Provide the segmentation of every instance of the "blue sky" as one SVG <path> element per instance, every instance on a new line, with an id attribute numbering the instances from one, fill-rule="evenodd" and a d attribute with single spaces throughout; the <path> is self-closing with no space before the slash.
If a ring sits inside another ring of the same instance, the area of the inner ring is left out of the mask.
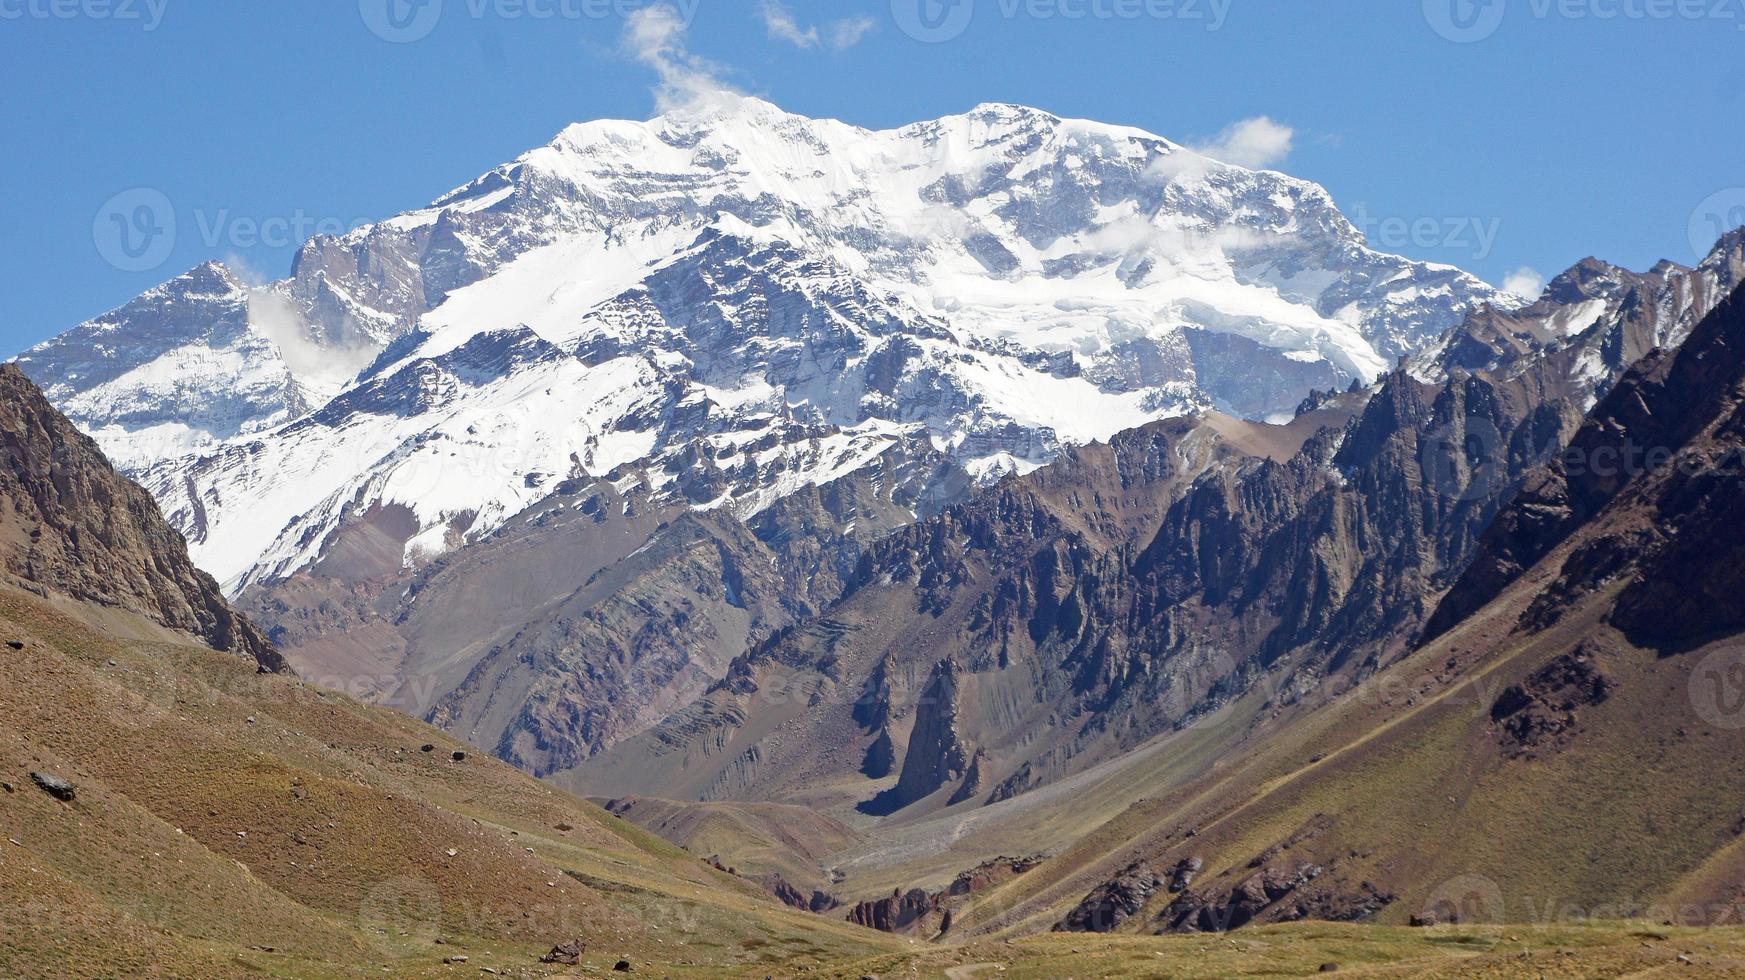
<path id="1" fill-rule="evenodd" d="M 1687 262 L 1720 225 L 1745 221 L 1745 0 L 847 0 L 761 5 L 755 0 L 677 0 L 686 51 L 727 83 L 798 112 L 884 128 L 1000 100 L 1144 128 L 1179 141 L 1224 146 L 1325 185 L 1381 248 L 1459 265 L 1498 283 L 1523 266 L 1551 275 L 1589 253 L 1641 269 L 1664 256 Z M 285 275 L 301 237 L 410 209 L 549 138 L 571 120 L 653 115 L 656 72 L 626 47 L 626 15 L 650 0 L 260 0 L 0 0 L 0 175 L 7 203 L 0 247 L 0 349 L 11 352 L 52 335 L 208 258 L 235 259 L 269 279 Z M 166 253 L 120 254 L 102 219 L 145 200 L 166 202 L 178 226 Z"/>

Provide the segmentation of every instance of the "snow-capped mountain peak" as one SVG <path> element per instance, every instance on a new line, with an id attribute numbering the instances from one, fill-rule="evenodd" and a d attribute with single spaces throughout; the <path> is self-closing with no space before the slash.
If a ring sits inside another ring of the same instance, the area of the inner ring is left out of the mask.
<path id="1" fill-rule="evenodd" d="M 303 246 L 289 279 L 252 289 L 214 265 L 200 268 L 22 357 L 59 405 L 147 483 L 193 542 L 196 557 L 233 589 L 316 561 L 336 527 L 369 509 L 400 505 L 412 514 L 405 555 L 412 561 L 486 533 L 566 479 L 634 473 L 651 494 L 673 493 L 674 464 L 697 439 L 765 447 L 735 465 L 716 497 L 691 504 L 755 512 L 789 488 L 832 478 L 902 439 L 926 444 L 980 477 L 1044 464 L 1065 444 L 1100 439 L 1153 418 L 1214 407 L 1257 418 L 1288 414 L 1308 391 L 1372 378 L 1481 304 L 1509 299 L 1466 273 L 1374 252 L 1315 183 L 1216 162 L 1151 133 L 1001 104 L 882 132 L 795 115 L 754 98 L 733 96 L 646 121 L 587 121 L 413 212 Z"/>

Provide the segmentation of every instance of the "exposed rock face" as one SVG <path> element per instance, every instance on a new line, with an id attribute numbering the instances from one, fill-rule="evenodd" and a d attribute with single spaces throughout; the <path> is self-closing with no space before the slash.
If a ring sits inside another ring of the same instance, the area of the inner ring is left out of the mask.
<path id="1" fill-rule="evenodd" d="M 834 896 L 816 888 L 808 895 L 789 882 L 781 874 L 773 872 L 762 877 L 759 882 L 772 895 L 789 907 L 814 913 L 823 913 L 841 906 L 841 901 Z"/>
<path id="2" fill-rule="evenodd" d="M 873 741 L 868 747 L 860 770 L 862 774 L 872 779 L 881 779 L 889 776 L 895 769 L 896 763 L 895 748 L 888 728 L 881 727 Z"/>
<path id="3" fill-rule="evenodd" d="M 1250 875 L 1238 884 L 1220 901 L 1191 891 L 1174 900 L 1162 915 L 1162 931 L 1181 932 L 1223 932 L 1248 924 L 1269 907 L 1284 900 L 1321 875 L 1323 869 L 1314 865 L 1302 865 L 1290 870 L 1268 868 Z M 1301 918 L 1293 912 L 1284 918 Z"/>
<path id="4" fill-rule="evenodd" d="M 51 773 L 38 771 L 30 773 L 30 778 L 42 791 L 63 802 L 73 802 L 78 794 L 75 785 L 64 778 Z"/>
<path id="5" fill-rule="evenodd" d="M 1001 857 L 983 863 L 959 874 L 944 890 L 930 893 L 922 889 L 898 890 L 887 898 L 860 903 L 849 913 L 849 921 L 883 931 L 900 933 L 943 934 L 950 931 L 954 912 L 962 907 L 969 898 L 1030 872 L 1042 864 L 1042 857 L 1011 858 Z"/>
<path id="6" fill-rule="evenodd" d="M 1178 893 L 1187 889 L 1192 883 L 1204 866 L 1204 859 L 1197 856 L 1190 856 L 1179 861 L 1171 871 L 1168 883 L 1168 888 L 1171 893 Z"/>
<path id="7" fill-rule="evenodd" d="M 1438 636 L 1501 592 L 1508 584 L 1598 514 L 1627 484 L 1673 464 L 1681 448 L 1734 406 L 1736 399 L 1729 395 L 1739 369 L 1730 351 L 1738 345 L 1736 297 L 1718 305 L 1705 305 L 1699 300 L 1724 297 L 1739 283 L 1745 234 L 1735 233 L 1727 237 L 1698 271 L 1681 279 L 1684 291 L 1698 295 L 1677 323 L 1695 315 L 1700 322 L 1689 327 L 1660 326 L 1652 335 L 1641 324 L 1628 334 L 1639 345 L 1645 335 L 1678 347 L 1658 347 L 1633 366 L 1597 405 L 1566 447 L 1529 476 L 1517 497 L 1495 519 L 1469 567 L 1442 602 L 1426 628 L 1426 637 Z M 1720 459 L 1696 464 L 1688 460 L 1687 493 L 1706 481 L 1726 480 L 1729 467 Z M 1630 309 L 1655 308 L 1651 299 L 1633 292 Z M 1596 574 L 1606 565 L 1601 548 L 1586 558 Z M 1724 506 L 1725 494 L 1708 494 L 1706 506 Z M 1687 611 L 1705 613 L 1713 605 L 1699 600 Z M 1570 596 L 1558 595 L 1550 603 L 1565 602 Z"/>
<path id="8" fill-rule="evenodd" d="M 229 606 L 213 580 L 191 564 L 183 538 L 163 520 L 152 497 L 112 468 L 95 443 L 62 417 L 15 364 L 0 365 L 0 441 L 5 456 L 0 465 L 0 553 L 6 574 L 18 581 L 87 602 L 129 609 L 169 627 L 194 634 L 216 649 L 234 652 L 257 663 L 263 671 L 284 669 L 278 654 L 254 626 Z"/>
<path id="9" fill-rule="evenodd" d="M 1126 868 L 1113 878 L 1094 889 L 1055 927 L 1055 931 L 1074 932 L 1111 932 L 1142 911 L 1152 896 L 1168 882 L 1153 872 L 1147 863 L 1140 861 Z"/>
<path id="10" fill-rule="evenodd" d="M 859 903 L 849 912 L 848 922 L 885 932 L 900 933 L 915 931 L 930 920 L 936 922 L 943 909 L 937 896 L 920 889 L 912 889 L 906 892 L 898 890 L 887 898 Z"/>
<path id="11" fill-rule="evenodd" d="M 948 799 L 947 804 L 953 805 L 970 800 L 988 791 L 988 776 L 987 769 L 991 764 L 991 756 L 983 749 L 978 748 L 972 757 L 969 766 L 957 788 Z"/>
<path id="12" fill-rule="evenodd" d="M 1028 873 L 1041 865 L 1045 859 L 1041 855 L 1015 858 L 1001 857 L 986 862 L 958 875 L 944 893 L 947 898 L 957 898 L 977 894 L 1005 883 L 1015 877 Z"/>
<path id="13" fill-rule="evenodd" d="M 1308 883 L 1316 877 L 1309 868 L 1290 873 L 1272 873 L 1254 876 L 1244 882 L 1226 904 L 1205 906 L 1190 918 L 1167 919 L 1158 932 L 1221 931 L 1217 928 L 1225 923 L 1258 922 L 1288 922 L 1310 920 L 1341 922 L 1358 922 L 1367 920 L 1395 902 L 1397 895 L 1366 880 L 1347 890 Z"/>
<path id="14" fill-rule="evenodd" d="M 950 659 L 940 661 L 934 668 L 917 703 L 914 726 L 897 785 L 871 804 L 870 808 L 888 812 L 904 807 L 964 778 L 970 767 L 970 754 L 958 731 L 960 668 Z"/>
<path id="15" fill-rule="evenodd" d="M 1514 755 L 1526 754 L 1541 747 L 1555 744 L 1568 737 L 1576 726 L 1578 709 L 1603 702 L 1613 693 L 1614 683 L 1599 667 L 1592 655 L 1584 651 L 1574 651 L 1558 658 L 1534 673 L 1523 682 L 1505 689 L 1491 708 L 1491 718 L 1499 726 L 1504 746 Z"/>
<path id="16" fill-rule="evenodd" d="M 585 944 L 579 939 L 560 943 L 554 946 L 551 951 L 539 958 L 541 963 L 567 965 L 578 965 L 586 950 Z"/>
<path id="17" fill-rule="evenodd" d="M 1653 351 L 1678 346 L 1710 311 L 1745 278 L 1745 236 L 1736 231 L 1722 238 L 1695 269 L 1664 261 L 1645 273 L 1636 273 L 1589 257 L 1548 283 L 1545 294 L 1530 306 L 1514 310 L 1490 308 L 1478 311 L 1428 350 L 1418 354 L 1409 362 L 1415 373 L 1432 380 L 1444 380 L 1457 373 L 1482 373 L 1506 377 L 1517 376 L 1545 362 L 1562 381 L 1563 395 L 1585 412 L 1607 393 L 1622 371 Z"/>

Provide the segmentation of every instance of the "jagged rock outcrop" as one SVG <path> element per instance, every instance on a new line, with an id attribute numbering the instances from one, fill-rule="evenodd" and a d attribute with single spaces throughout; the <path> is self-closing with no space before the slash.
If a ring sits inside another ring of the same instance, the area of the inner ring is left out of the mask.
<path id="1" fill-rule="evenodd" d="M 999 886 L 1015 877 L 1026 874 L 1043 864 L 1045 857 L 1038 855 L 1024 857 L 1000 857 L 984 862 L 976 867 L 960 873 L 945 890 L 944 895 L 948 898 L 959 898 L 980 893 Z"/>
<path id="2" fill-rule="evenodd" d="M 1113 878 L 1096 887 L 1054 927 L 1057 932 L 1111 932 L 1142 911 L 1153 895 L 1167 883 L 1166 879 L 1154 873 L 1148 864 L 1142 861 L 1130 865 Z"/>
<path id="3" fill-rule="evenodd" d="M 887 898 L 857 903 L 848 913 L 848 922 L 884 932 L 901 933 L 916 931 L 930 922 L 936 925 L 944 911 L 938 896 L 917 888 L 905 892 L 899 889 Z"/>
<path id="4" fill-rule="evenodd" d="M 897 784 L 868 803 L 865 808 L 869 813 L 894 812 L 965 778 L 970 769 L 971 755 L 958 730 L 960 667 L 949 658 L 935 665 L 915 705 L 915 719 Z"/>
<path id="5" fill-rule="evenodd" d="M 1577 650 L 1559 657 L 1523 681 L 1504 690 L 1490 709 L 1491 719 L 1499 727 L 1501 740 L 1512 755 L 1523 755 L 1566 739 L 1576 726 L 1578 710 L 1605 701 L 1613 693 L 1614 681 L 1603 672 L 1592 653 L 1585 650 Z"/>
<path id="6" fill-rule="evenodd" d="M 272 672 L 284 669 L 283 661 L 263 635 L 227 603 L 215 582 L 191 563 L 183 538 L 165 522 L 149 494 L 114 470 L 96 445 L 59 413 L 16 364 L 0 364 L 0 503 L 0 554 L 6 575 L 22 585 L 88 602 L 127 609 L 171 628 L 190 632 L 216 649 L 233 652 Z"/>
<path id="7" fill-rule="evenodd" d="M 1395 901 L 1394 894 L 1365 881 L 1349 892 L 1318 886 L 1326 870 L 1320 866 L 1306 863 L 1287 868 L 1269 867 L 1248 875 L 1226 893 L 1183 892 L 1159 914 L 1158 933 L 1226 932 L 1257 922 L 1288 922 L 1309 919 L 1352 922 L 1366 920 Z"/>
<path id="8" fill-rule="evenodd" d="M 772 872 L 759 879 L 759 883 L 772 895 L 788 907 L 820 914 L 842 906 L 842 902 L 834 896 L 820 889 L 814 889 L 809 895 L 785 879 L 780 873 Z"/>
<path id="9" fill-rule="evenodd" d="M 922 889 L 898 890 L 886 898 L 858 903 L 849 913 L 848 921 L 887 932 L 941 935 L 950 932 L 954 913 L 965 905 L 968 899 L 1034 870 L 1044 862 L 1041 856 L 1018 858 L 998 857 L 958 874 L 945 889 L 931 893 Z"/>

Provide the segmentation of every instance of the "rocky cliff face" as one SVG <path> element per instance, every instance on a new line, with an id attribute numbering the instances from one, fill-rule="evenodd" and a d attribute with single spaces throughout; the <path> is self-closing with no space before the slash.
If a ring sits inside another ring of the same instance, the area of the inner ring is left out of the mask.
<path id="1" fill-rule="evenodd" d="M 871 812 L 892 812 L 929 796 L 947 785 L 973 784 L 970 771 L 973 754 L 958 731 L 960 669 L 950 659 L 939 662 L 929 675 L 915 705 L 915 718 L 897 785 L 866 805 Z"/>
<path id="2" fill-rule="evenodd" d="M 112 469 L 95 442 L 59 414 L 17 365 L 0 365 L 0 442 L 5 456 L 0 471 L 0 554 L 7 576 L 42 593 L 58 593 L 81 601 L 127 609 L 167 626 L 192 633 L 217 649 L 235 652 L 269 671 L 282 670 L 282 659 L 255 627 L 230 607 L 212 579 L 192 565 L 183 539 L 164 521 L 150 495 Z"/>
<path id="3" fill-rule="evenodd" d="M 1706 319 L 1679 349 L 1658 351 L 1632 369 L 1593 413 L 1564 452 L 1541 468 L 1486 535 L 1478 556 L 1438 610 L 1429 630 L 1433 635 L 1447 630 L 1503 591 L 1525 571 L 1580 531 L 1593 536 L 1566 561 L 1559 579 L 1527 613 L 1529 621 L 1544 626 L 1581 597 L 1622 576 L 1634 573 L 1636 580 L 1621 594 L 1612 619 L 1640 642 L 1685 643 L 1745 626 L 1729 590 L 1739 583 L 1738 553 L 1728 528 L 1739 515 L 1739 491 L 1745 460 L 1737 441 L 1745 375 L 1745 328 L 1737 293 Z M 1604 533 L 1594 533 L 1595 522 L 1608 510 L 1615 513 Z"/>

